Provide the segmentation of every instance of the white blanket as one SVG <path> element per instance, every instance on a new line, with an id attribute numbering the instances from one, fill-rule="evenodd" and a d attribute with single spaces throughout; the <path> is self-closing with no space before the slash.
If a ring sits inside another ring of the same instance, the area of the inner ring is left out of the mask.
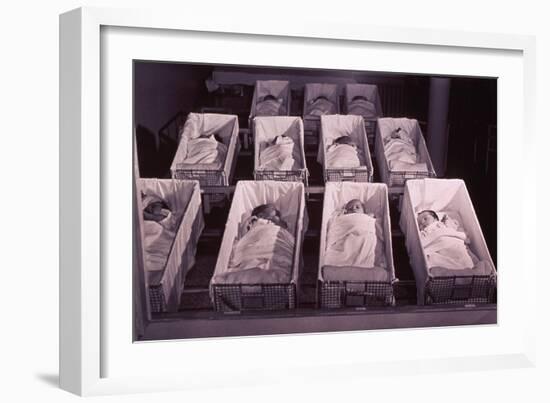
<path id="1" fill-rule="evenodd" d="M 395 171 L 412 171 L 427 172 L 427 164 L 423 162 L 418 162 L 418 157 L 415 146 L 410 138 L 403 136 L 400 138 L 387 138 L 384 147 L 384 151 L 390 170 Z"/>
<path id="2" fill-rule="evenodd" d="M 187 154 L 183 162 L 186 164 L 213 164 L 213 169 L 218 169 L 223 166 L 227 152 L 227 145 L 217 141 L 213 135 L 208 137 L 201 137 L 189 140 L 187 146 Z"/>
<path id="3" fill-rule="evenodd" d="M 178 219 L 168 210 L 163 210 L 169 213 L 162 221 L 156 222 L 157 221 L 144 220 L 144 240 L 145 262 L 145 269 L 148 271 L 154 271 L 163 270 L 165 265 L 173 242 L 177 231 L 177 223 Z"/>
<path id="4" fill-rule="evenodd" d="M 362 116 L 366 118 L 373 118 L 377 117 L 377 112 L 376 107 L 374 103 L 370 101 L 362 99 L 358 99 L 351 101 L 348 105 L 348 114 L 353 115 L 357 115 Z"/>
<path id="5" fill-rule="evenodd" d="M 319 98 L 313 102 L 309 105 L 307 115 L 319 116 L 323 115 L 334 114 L 337 112 L 336 105 L 332 102 L 328 100 L 323 98 Z"/>
<path id="6" fill-rule="evenodd" d="M 386 267 L 382 231 L 375 218 L 363 213 L 355 213 L 351 214 L 339 215 L 329 221 L 327 232 L 326 252 L 323 264 L 333 266 L 348 266 L 369 268 L 376 267 Z"/>
<path id="7" fill-rule="evenodd" d="M 234 244 L 233 250 L 228 267 L 228 272 L 242 272 L 239 281 L 245 283 L 254 283 L 254 277 L 258 277 L 258 282 L 265 282 L 265 271 L 269 271 L 270 279 L 274 282 L 289 282 L 291 277 L 295 240 L 289 231 L 264 219 L 258 219 L 252 226 L 248 232 Z M 246 277 L 247 272 L 250 276 Z"/>
<path id="8" fill-rule="evenodd" d="M 420 238 L 422 246 L 427 257 L 428 268 L 438 267 L 453 270 L 472 269 L 479 260 L 468 250 L 466 245 L 467 237 L 465 233 L 449 226 L 440 221 L 436 221 L 424 229 L 420 233 Z"/>
<path id="9" fill-rule="evenodd" d="M 256 104 L 256 108 L 255 115 L 258 116 L 271 116 L 286 115 L 286 108 L 284 104 L 284 99 L 281 98 L 277 99 L 269 99 L 261 101 Z"/>
<path id="10" fill-rule="evenodd" d="M 327 161 L 327 167 L 332 168 L 355 168 L 366 165 L 364 163 L 363 153 L 357 148 L 347 144 L 341 144 L 335 143 L 330 145 L 327 149 L 326 157 Z"/>
<path id="11" fill-rule="evenodd" d="M 278 136 L 275 140 L 275 144 L 271 144 L 262 151 L 259 156 L 259 168 L 266 170 L 281 170 L 288 171 L 300 169 L 300 167 L 294 156 L 296 152 L 295 148 L 296 146 L 292 138 L 285 136 Z"/>

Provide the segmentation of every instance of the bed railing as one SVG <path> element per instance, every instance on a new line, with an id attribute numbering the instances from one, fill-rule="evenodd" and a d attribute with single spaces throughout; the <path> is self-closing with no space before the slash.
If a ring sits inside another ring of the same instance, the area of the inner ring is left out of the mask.
<path id="1" fill-rule="evenodd" d="M 432 277 L 427 280 L 425 288 L 425 302 L 427 305 L 432 304 L 483 304 L 496 302 L 496 276 L 486 275 L 475 275 L 473 276 Z"/>
<path id="2" fill-rule="evenodd" d="M 179 143 L 179 137 L 181 133 L 185 120 L 186 115 L 183 111 L 179 111 L 174 115 L 160 128 L 158 132 L 159 138 L 167 138 L 173 141 L 177 144 Z"/>

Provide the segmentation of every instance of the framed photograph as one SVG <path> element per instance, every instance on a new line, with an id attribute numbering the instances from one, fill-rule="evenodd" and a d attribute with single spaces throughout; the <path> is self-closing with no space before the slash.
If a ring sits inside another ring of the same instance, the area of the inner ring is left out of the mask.
<path id="1" fill-rule="evenodd" d="M 523 219 L 533 202 L 517 189 L 535 185 L 535 178 L 520 176 L 518 161 L 530 152 L 533 120 L 534 40 L 528 36 L 379 28 L 341 24 L 241 24 L 197 19 L 183 23 L 171 13 L 97 9 L 74 10 L 60 16 L 60 245 L 60 383 L 64 389 L 84 395 L 250 384 L 299 375 L 318 380 L 329 367 L 342 379 L 351 374 L 367 377 L 375 367 L 388 373 L 427 368 L 466 369 L 528 366 L 534 348 L 524 334 L 532 334 L 536 267 L 528 234 L 535 232 L 533 220 Z"/>

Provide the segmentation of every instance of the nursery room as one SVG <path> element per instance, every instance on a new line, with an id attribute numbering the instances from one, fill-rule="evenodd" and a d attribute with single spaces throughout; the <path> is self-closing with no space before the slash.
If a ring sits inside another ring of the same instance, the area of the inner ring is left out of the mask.
<path id="1" fill-rule="evenodd" d="M 172 334 L 136 334 L 136 340 L 276 334 L 483 324 L 497 323 L 497 77 L 440 76 L 383 72 L 277 67 L 194 64 L 136 60 L 133 64 L 134 168 L 134 303 L 136 320 L 175 321 L 181 325 Z"/>

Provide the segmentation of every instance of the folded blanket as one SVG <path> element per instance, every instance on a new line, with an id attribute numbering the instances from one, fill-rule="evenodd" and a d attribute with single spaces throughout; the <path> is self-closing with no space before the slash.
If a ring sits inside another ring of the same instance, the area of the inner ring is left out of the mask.
<path id="1" fill-rule="evenodd" d="M 285 136 L 278 136 L 275 140 L 275 144 L 271 144 L 262 151 L 259 156 L 259 169 L 266 170 L 281 170 L 288 171 L 300 169 L 300 165 L 294 157 L 296 153 L 295 147 L 297 148 L 292 138 Z"/>
<path id="2" fill-rule="evenodd" d="M 185 164 L 212 164 L 212 169 L 218 169 L 222 167 L 227 153 L 227 145 L 217 141 L 213 135 L 208 137 L 201 137 L 189 140 L 187 144 L 187 154 L 185 158 L 182 162 Z"/>
<path id="3" fill-rule="evenodd" d="M 294 253 L 295 239 L 287 230 L 264 219 L 258 219 L 244 236 L 235 243 L 228 267 L 227 272 L 216 276 L 215 282 L 252 284 L 263 283 L 289 283 L 291 278 Z"/>
<path id="4" fill-rule="evenodd" d="M 366 214 L 360 213 L 353 213 L 351 214 L 339 215 L 331 219 L 328 226 L 327 233 L 326 251 L 324 259 L 325 266 L 348 266 L 367 268 L 371 268 L 375 266 L 382 267 L 386 267 L 386 263 L 384 252 L 383 234 L 380 223 L 374 218 Z"/>
<path id="5" fill-rule="evenodd" d="M 286 115 L 287 112 L 284 103 L 284 99 L 280 98 L 275 100 L 273 99 L 269 99 L 263 100 L 257 103 L 256 104 L 256 108 L 255 112 L 256 116 L 273 116 Z"/>
<path id="6" fill-rule="evenodd" d="M 467 237 L 465 233 L 447 226 L 442 221 L 436 221 L 420 232 L 420 238 L 422 246 L 427 257 L 428 268 L 437 267 L 452 270 L 472 269 L 479 260 L 469 250 L 466 245 Z"/>
<path id="7" fill-rule="evenodd" d="M 366 165 L 364 163 L 363 152 L 352 145 L 334 143 L 327 148 L 326 157 L 326 166 L 330 168 L 355 168 Z"/>
<path id="8" fill-rule="evenodd" d="M 320 116 L 330 114 L 335 114 L 337 111 L 336 105 L 332 102 L 324 98 L 317 98 L 308 106 L 306 115 Z"/>
<path id="9" fill-rule="evenodd" d="M 362 99 L 357 99 L 351 101 L 348 105 L 348 115 L 357 115 L 362 116 L 366 118 L 373 118 L 377 117 L 377 113 L 375 104 L 370 101 Z"/>

